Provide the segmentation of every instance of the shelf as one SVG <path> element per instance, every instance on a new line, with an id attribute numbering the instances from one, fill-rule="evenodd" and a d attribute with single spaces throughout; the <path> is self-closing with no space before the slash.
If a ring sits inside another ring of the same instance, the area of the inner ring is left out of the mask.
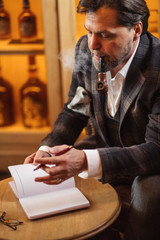
<path id="1" fill-rule="evenodd" d="M 7 127 L 0 128 L 0 154 L 1 164 L 3 160 L 3 164 L 0 167 L 0 172 L 7 172 L 8 170 L 8 166 L 10 165 L 19 164 L 23 164 L 25 158 L 34 152 L 36 152 L 39 147 L 41 140 L 50 132 L 51 128 L 49 127 L 30 129 L 26 128 L 19 124 L 14 124 L 14 125 Z"/>
<path id="2" fill-rule="evenodd" d="M 44 54 L 44 45 L 43 40 L 40 39 L 35 42 L 31 43 L 21 43 L 19 39 L 14 39 L 12 40 L 0 40 L 0 55 L 14 55 L 19 54 L 17 55 L 26 54 Z"/>
<path id="3" fill-rule="evenodd" d="M 21 134 L 42 134 L 42 135 L 51 131 L 51 127 L 49 126 L 48 126 L 41 128 L 27 128 L 23 126 L 23 125 L 19 123 L 16 123 L 10 126 L 4 127 L 0 127 L 0 134 L 12 134 L 12 135 L 16 133 Z"/>

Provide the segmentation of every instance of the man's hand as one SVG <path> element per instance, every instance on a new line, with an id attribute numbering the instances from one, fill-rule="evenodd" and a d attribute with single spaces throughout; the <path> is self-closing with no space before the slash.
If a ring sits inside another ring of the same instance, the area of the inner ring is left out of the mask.
<path id="1" fill-rule="evenodd" d="M 27 157 L 26 158 L 24 162 L 24 164 L 33 163 L 35 165 L 36 165 L 35 161 L 38 157 L 38 159 L 41 158 L 46 158 L 51 156 L 46 152 L 41 150 L 38 150 L 38 151 L 34 153 Z"/>
<path id="2" fill-rule="evenodd" d="M 78 150 L 74 148 L 72 148 L 72 149 L 62 155 L 49 157 L 39 156 L 41 155 L 35 157 L 31 155 L 30 158 L 34 158 L 34 162 L 37 164 L 48 165 L 55 165 L 50 167 L 45 165 L 42 169 L 49 174 L 47 175 L 49 176 L 42 177 L 38 177 L 34 180 L 38 182 L 43 182 L 47 184 L 57 184 L 67 179 L 76 175 L 82 171 L 87 170 L 87 161 L 85 155 L 85 154 L 82 150 Z M 56 154 L 61 151 L 68 147 L 67 145 L 60 145 L 62 146 L 57 146 L 49 149 L 51 154 Z"/>

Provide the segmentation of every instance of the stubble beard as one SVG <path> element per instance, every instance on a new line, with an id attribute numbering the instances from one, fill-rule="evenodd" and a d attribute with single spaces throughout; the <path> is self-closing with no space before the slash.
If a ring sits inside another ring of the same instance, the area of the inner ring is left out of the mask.
<path id="1" fill-rule="evenodd" d="M 131 42 L 129 41 L 125 48 L 123 50 L 118 58 L 112 59 L 111 58 L 109 55 L 105 54 L 105 55 L 100 52 L 96 50 L 95 51 L 91 51 L 92 59 L 93 64 L 97 71 L 100 71 L 100 61 L 94 58 L 94 54 L 101 56 L 104 56 L 105 66 L 105 72 L 110 71 L 116 67 L 126 59 L 126 58 L 129 54 L 131 50 Z"/>

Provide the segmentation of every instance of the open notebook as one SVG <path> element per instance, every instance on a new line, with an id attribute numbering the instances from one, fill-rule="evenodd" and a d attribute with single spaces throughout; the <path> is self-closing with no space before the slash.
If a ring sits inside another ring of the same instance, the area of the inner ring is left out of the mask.
<path id="1" fill-rule="evenodd" d="M 29 219 L 35 219 L 51 215 L 82 208 L 89 207 L 90 205 L 89 201 L 86 198 L 79 190 L 75 185 L 74 178 L 71 178 L 57 185 L 49 185 L 42 183 L 35 182 L 34 179 L 39 176 L 44 176 L 48 174 L 41 169 L 35 171 L 32 170 L 36 167 L 31 164 L 23 164 L 21 165 L 16 165 L 8 167 L 14 181 L 9 182 L 9 184 L 19 201 L 26 214 Z"/>

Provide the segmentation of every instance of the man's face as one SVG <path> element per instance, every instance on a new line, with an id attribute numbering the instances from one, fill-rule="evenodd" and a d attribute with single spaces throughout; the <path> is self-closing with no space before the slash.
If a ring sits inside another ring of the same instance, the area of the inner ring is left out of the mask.
<path id="1" fill-rule="evenodd" d="M 104 7 L 102 7 L 95 12 L 87 13 L 86 16 L 85 27 L 88 32 L 88 45 L 93 57 L 93 62 L 95 67 L 99 71 L 100 56 L 104 56 L 105 61 L 106 65 L 106 71 L 111 70 L 117 68 L 121 68 L 127 61 L 132 54 L 134 50 L 135 44 L 134 38 L 135 32 L 133 27 L 130 29 L 124 26 L 118 24 L 117 19 L 117 14 L 116 10 Z"/>

